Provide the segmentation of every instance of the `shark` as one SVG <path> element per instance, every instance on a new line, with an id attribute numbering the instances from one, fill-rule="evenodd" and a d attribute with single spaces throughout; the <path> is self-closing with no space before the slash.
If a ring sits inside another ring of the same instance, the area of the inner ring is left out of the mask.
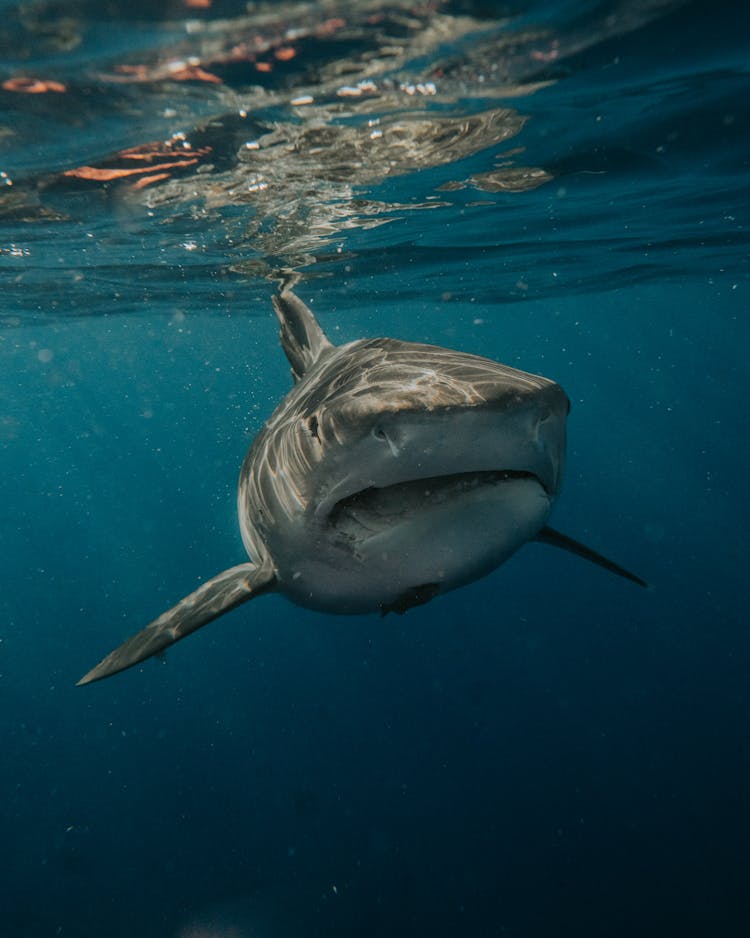
<path id="1" fill-rule="evenodd" d="M 265 593 L 277 592 L 301 607 L 333 614 L 401 613 L 490 574 L 527 542 L 538 541 L 564 549 L 642 587 L 647 582 L 592 549 L 550 527 L 546 522 L 562 487 L 569 399 L 557 382 L 472 354 L 438 346 L 387 338 L 365 338 L 336 347 L 331 343 L 308 306 L 286 285 L 271 299 L 280 324 L 280 340 L 295 382 L 255 438 L 243 462 L 238 485 L 238 514 L 243 543 L 250 560 L 218 573 L 111 652 L 77 682 L 82 685 L 103 679 L 154 656 L 218 617 Z"/>

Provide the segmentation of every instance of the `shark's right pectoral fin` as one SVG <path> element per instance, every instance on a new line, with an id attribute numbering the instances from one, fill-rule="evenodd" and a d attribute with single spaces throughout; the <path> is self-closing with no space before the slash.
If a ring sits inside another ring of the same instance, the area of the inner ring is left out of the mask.
<path id="1" fill-rule="evenodd" d="M 84 685 L 107 677 L 132 666 L 156 654 L 210 622 L 219 616 L 262 593 L 273 589 L 275 582 L 273 570 L 267 566 L 258 566 L 252 563 L 245 563 L 224 571 L 205 583 L 112 652 L 78 681 L 77 685 Z"/>

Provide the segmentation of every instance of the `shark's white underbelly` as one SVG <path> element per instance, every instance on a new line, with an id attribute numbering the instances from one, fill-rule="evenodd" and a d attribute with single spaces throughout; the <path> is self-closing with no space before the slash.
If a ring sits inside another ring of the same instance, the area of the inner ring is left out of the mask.
<path id="1" fill-rule="evenodd" d="M 434 593 L 448 591 L 486 575 L 534 537 L 545 524 L 553 502 L 537 480 L 530 478 L 513 478 L 486 484 L 463 484 L 461 489 L 431 491 L 429 480 L 405 502 L 401 492 L 368 495 L 343 508 L 326 526 L 310 531 L 289 556 L 275 552 L 279 590 L 302 606 L 337 613 L 361 613 L 395 606 L 404 595 L 428 585 Z"/>

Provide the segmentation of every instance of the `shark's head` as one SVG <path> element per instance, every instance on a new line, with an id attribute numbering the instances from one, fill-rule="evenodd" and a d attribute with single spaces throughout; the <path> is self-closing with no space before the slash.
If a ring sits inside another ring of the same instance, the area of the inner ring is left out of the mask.
<path id="1" fill-rule="evenodd" d="M 438 580 L 440 592 L 476 578 L 494 568 L 543 527 L 561 484 L 565 451 L 565 427 L 569 404 L 564 391 L 555 383 L 484 358 L 431 346 L 378 338 L 338 348 L 290 394 L 288 407 L 269 423 L 264 459 L 256 452 L 250 459 L 257 484 L 249 487 L 264 496 L 261 513 L 268 518 L 278 506 L 273 525 L 260 522 L 269 550 L 280 563 L 279 580 L 293 599 L 297 585 L 306 604 L 335 592 L 337 609 L 389 608 L 382 596 L 391 597 L 394 607 L 408 591 Z M 285 559 L 294 582 L 289 582 L 283 568 Z M 351 597 L 341 599 L 349 584 Z"/>
<path id="2" fill-rule="evenodd" d="M 362 343 L 360 367 L 352 377 L 357 384 L 341 383 L 315 414 L 316 433 L 322 449 L 314 511 L 318 519 L 328 515 L 343 501 L 369 489 L 385 489 L 425 479 L 445 481 L 475 476 L 477 484 L 495 485 L 500 481 L 534 481 L 550 501 L 559 493 L 565 457 L 565 425 L 570 403 L 559 384 L 480 357 L 431 346 L 380 340 L 376 345 L 381 354 L 368 362 L 373 341 Z"/>

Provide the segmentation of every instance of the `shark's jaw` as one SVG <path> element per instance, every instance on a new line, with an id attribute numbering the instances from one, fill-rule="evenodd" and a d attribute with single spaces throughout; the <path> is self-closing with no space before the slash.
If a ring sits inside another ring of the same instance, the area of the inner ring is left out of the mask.
<path id="1" fill-rule="evenodd" d="M 333 528 L 341 528 L 355 519 L 362 519 L 362 524 L 373 530 L 387 523 L 441 506 L 451 499 L 461 499 L 464 495 L 483 493 L 496 486 L 520 480 L 535 481 L 548 495 L 552 495 L 539 477 L 527 470 L 483 470 L 474 472 L 461 472 L 394 483 L 382 487 L 372 486 L 344 497 L 335 504 L 327 519 L 328 525 Z"/>
<path id="2" fill-rule="evenodd" d="M 540 531 L 547 521 L 553 500 L 534 473 L 518 470 L 486 470 L 429 477 L 360 490 L 339 500 L 313 535 L 318 550 L 296 566 L 284 588 L 291 599 L 307 606 L 333 612 L 401 611 L 488 574 Z"/>

